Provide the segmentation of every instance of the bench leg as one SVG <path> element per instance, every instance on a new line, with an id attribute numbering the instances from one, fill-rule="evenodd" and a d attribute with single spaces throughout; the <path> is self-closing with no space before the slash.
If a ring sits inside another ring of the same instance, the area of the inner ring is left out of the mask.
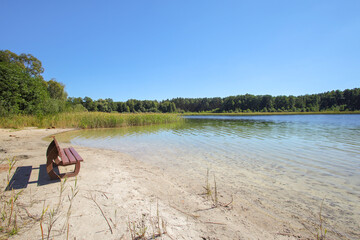
<path id="1" fill-rule="evenodd" d="M 60 177 L 62 178 L 67 177 L 71 177 L 75 176 L 79 173 L 80 169 L 80 161 L 77 161 L 75 165 L 74 171 L 72 172 L 70 172 L 62 174 L 60 175 L 64 175 Z"/>
<path id="2" fill-rule="evenodd" d="M 47 164 L 46 166 L 47 172 L 50 178 L 50 179 L 54 180 L 56 179 L 60 179 L 61 177 L 55 172 L 53 167 L 54 163 L 51 159 L 49 159 L 47 160 Z"/>
<path id="3" fill-rule="evenodd" d="M 74 171 L 72 172 L 64 173 L 60 173 L 59 175 L 54 171 L 53 164 L 56 164 L 53 161 L 48 159 L 47 164 L 47 172 L 50 177 L 50 179 L 55 180 L 55 179 L 59 179 L 67 177 L 71 177 L 75 176 L 79 173 L 80 169 L 80 161 L 77 161 L 75 165 Z"/>

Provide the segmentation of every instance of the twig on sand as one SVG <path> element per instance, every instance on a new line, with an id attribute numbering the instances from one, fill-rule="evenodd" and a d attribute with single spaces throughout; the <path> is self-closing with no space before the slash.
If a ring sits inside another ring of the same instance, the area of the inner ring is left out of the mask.
<path id="1" fill-rule="evenodd" d="M 221 205 L 224 207 L 229 207 L 233 202 L 233 196 L 230 197 L 232 198 L 231 201 L 229 203 Z"/>
<path id="2" fill-rule="evenodd" d="M 204 211 L 211 210 L 217 208 L 216 206 L 212 206 L 212 207 L 204 209 L 200 209 L 193 211 L 196 212 Z"/>
<path id="3" fill-rule="evenodd" d="M 213 222 L 205 221 L 201 221 L 202 223 L 209 224 L 223 225 L 227 225 L 224 223 Z"/>
<path id="4" fill-rule="evenodd" d="M 96 205 L 99 209 L 102 215 L 106 221 L 108 225 L 109 229 L 112 235 L 113 233 L 113 231 L 111 226 L 108 220 L 100 206 L 96 201 L 93 195 L 91 194 L 90 193 L 90 198 L 87 199 L 91 199 Z"/>
<path id="5" fill-rule="evenodd" d="M 195 219 L 197 219 L 201 216 L 198 215 L 195 215 L 184 211 L 172 205 L 169 206 L 172 208 L 173 208 L 178 211 Z"/>

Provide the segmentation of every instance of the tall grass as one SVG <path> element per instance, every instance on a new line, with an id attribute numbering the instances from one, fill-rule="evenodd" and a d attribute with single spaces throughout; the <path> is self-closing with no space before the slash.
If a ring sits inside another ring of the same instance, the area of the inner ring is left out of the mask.
<path id="1" fill-rule="evenodd" d="M 28 127 L 51 128 L 53 127 L 58 128 L 81 128 L 85 129 L 92 128 L 111 128 L 129 126 L 138 126 L 156 124 L 177 122 L 182 121 L 181 115 L 173 114 L 161 114 L 157 113 L 141 114 L 126 114 L 112 113 L 90 112 L 85 112 L 81 113 L 61 113 L 53 115 L 41 115 L 37 116 L 27 115 L 14 115 L 7 117 L 0 117 L 0 128 L 21 128 Z"/>

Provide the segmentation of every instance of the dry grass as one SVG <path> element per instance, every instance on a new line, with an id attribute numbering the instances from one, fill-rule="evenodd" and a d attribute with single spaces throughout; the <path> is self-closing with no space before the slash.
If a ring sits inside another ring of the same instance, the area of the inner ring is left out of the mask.
<path id="1" fill-rule="evenodd" d="M 150 214 L 142 214 L 141 218 L 135 219 L 137 220 L 131 221 L 129 217 L 128 220 L 128 224 L 127 222 L 129 233 L 130 231 L 130 236 L 132 240 L 147 240 L 160 238 L 164 235 L 166 234 L 169 238 L 171 238 L 169 234 L 167 232 L 167 222 L 160 216 L 159 209 L 159 205 L 157 201 L 156 212 L 156 216 L 151 216 L 151 212 L 150 210 Z"/>
<path id="2" fill-rule="evenodd" d="M 205 191 L 202 195 L 205 195 L 209 201 L 209 198 L 212 202 L 212 208 L 221 207 L 225 207 L 227 208 L 231 206 L 233 202 L 233 197 L 231 201 L 227 203 L 223 203 L 219 201 L 219 197 L 216 179 L 215 174 L 213 175 L 214 179 L 214 187 L 212 188 L 210 183 L 209 180 L 209 176 L 210 172 L 208 168 L 205 182 L 205 186 L 202 187 L 206 190 Z"/>
<path id="3" fill-rule="evenodd" d="M 67 212 L 63 207 L 65 203 L 63 194 L 67 186 L 66 187 L 67 178 L 61 180 L 59 191 L 59 198 L 58 203 L 54 206 L 50 207 L 48 204 L 46 207 L 45 200 L 42 210 L 42 212 L 39 218 L 35 218 L 35 221 L 39 221 L 41 236 L 42 239 L 51 239 L 52 233 L 55 230 L 55 224 L 59 221 L 57 220 L 65 219 L 64 224 L 59 228 L 59 224 L 56 225 L 59 229 L 56 230 L 62 233 L 66 232 L 66 239 L 69 239 L 70 230 L 70 226 L 69 222 L 70 222 L 71 211 L 73 204 L 73 202 L 79 191 L 77 183 L 77 179 L 75 178 L 74 186 L 70 186 L 70 193 L 67 197 L 67 201 L 68 205 Z M 46 226 L 46 234 L 44 233 L 45 228 Z"/>

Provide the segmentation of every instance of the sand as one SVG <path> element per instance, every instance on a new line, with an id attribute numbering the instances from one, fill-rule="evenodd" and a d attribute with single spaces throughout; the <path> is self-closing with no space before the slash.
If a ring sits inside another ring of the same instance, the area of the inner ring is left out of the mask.
<path id="1" fill-rule="evenodd" d="M 51 228 L 49 239 L 131 239 L 131 233 L 139 235 L 144 231 L 146 239 L 186 239 L 309 239 L 312 235 L 298 223 L 285 219 L 281 219 L 268 215 L 264 210 L 257 208 L 243 196 L 239 195 L 234 196 L 231 192 L 223 192 L 219 189 L 219 203 L 217 207 L 213 207 L 215 203 L 205 195 L 201 183 L 197 186 L 193 186 L 187 179 L 178 179 L 172 174 L 163 170 L 160 166 L 152 166 L 137 160 L 128 155 L 115 151 L 74 146 L 78 153 L 84 158 L 79 175 L 75 178 L 69 178 L 64 185 L 65 189 L 61 195 L 61 181 L 50 181 L 44 169 L 46 161 L 45 153 L 49 142 L 44 137 L 71 130 L 72 129 L 46 129 L 29 128 L 21 130 L 0 129 L 0 160 L 14 157 L 17 161 L 14 169 L 28 171 L 29 180 L 24 173 L 18 181 L 20 187 L 16 192 L 22 190 L 16 203 L 17 221 L 20 231 L 10 239 L 40 239 L 48 236 L 49 225 Z M 6 189 L 7 170 L 6 161 L 0 165 L 0 181 L 2 190 Z M 42 221 L 43 235 L 40 226 L 41 213 L 44 209 L 47 209 Z M 52 211 L 55 222 L 51 224 L 50 214 Z M 68 143 L 59 143 L 63 147 L 70 147 Z M 6 191 L 3 195 L 3 199 L 12 192 Z M 61 168 L 60 171 L 69 170 Z M 204 182 L 205 178 L 199 181 Z"/>

